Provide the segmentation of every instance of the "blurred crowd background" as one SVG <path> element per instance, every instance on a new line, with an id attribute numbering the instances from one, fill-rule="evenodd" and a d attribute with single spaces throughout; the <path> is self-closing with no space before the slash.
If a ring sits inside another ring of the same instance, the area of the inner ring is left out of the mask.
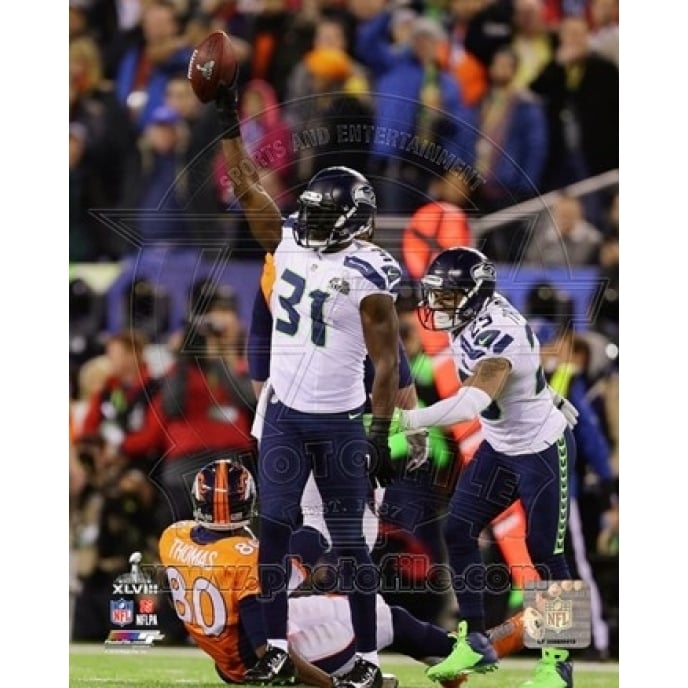
<path id="1" fill-rule="evenodd" d="M 243 138 L 265 185 L 285 215 L 293 211 L 302 186 L 320 168 L 341 163 L 366 173 L 376 189 L 380 216 L 375 239 L 398 256 L 407 273 L 399 305 L 403 337 L 423 403 L 454 393 L 460 383 L 443 353 L 447 342 L 422 330 L 413 312 L 416 281 L 438 249 L 459 244 L 478 246 L 499 263 L 500 289 L 536 323 L 550 380 L 581 409 L 577 497 L 580 521 L 572 531 L 574 570 L 586 569 L 600 586 L 602 630 L 598 628 L 593 648 L 601 658 L 618 651 L 618 271 L 619 249 L 618 139 L 618 2 L 614 0 L 444 0 L 412 2 L 373 0 L 69 0 L 70 377 L 70 471 L 75 639 L 103 639 L 108 629 L 108 605 L 113 577 L 127 570 L 128 555 L 137 548 L 155 560 L 155 537 L 171 518 L 164 494 L 179 488 L 178 458 L 204 459 L 228 451 L 252 461 L 254 447 L 247 432 L 255 410 L 246 365 L 245 336 L 264 254 L 250 237 L 217 145 L 218 125 L 213 107 L 196 100 L 185 73 L 191 52 L 213 29 L 228 32 L 238 58 Z M 381 514 L 387 548 L 443 562 L 438 525 L 455 477 L 480 440 L 476 422 L 434 433 L 432 459 L 426 472 L 388 492 Z M 515 565 L 524 554 L 518 547 L 520 513 L 514 508 L 484 536 L 485 559 Z M 442 621 L 447 601 L 409 596 L 403 601 L 424 617 Z M 519 601 L 510 595 L 492 605 L 497 622 Z M 412 566 L 389 574 L 423 580 L 424 567 Z M 403 462 L 406 448 L 400 441 L 394 453 Z"/>

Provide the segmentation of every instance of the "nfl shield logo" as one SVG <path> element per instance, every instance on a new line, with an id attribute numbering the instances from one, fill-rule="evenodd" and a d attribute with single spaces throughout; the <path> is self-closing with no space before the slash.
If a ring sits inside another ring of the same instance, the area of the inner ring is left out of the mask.
<path id="1" fill-rule="evenodd" d="M 546 628 L 553 631 L 558 634 L 573 627 L 573 606 L 571 600 L 566 600 L 556 599 L 545 604 L 544 612 L 545 614 L 545 624 Z"/>
<path id="2" fill-rule="evenodd" d="M 121 627 L 126 625 L 132 623 L 134 611 L 134 602 L 122 599 L 110 601 L 110 618 L 112 623 Z"/>

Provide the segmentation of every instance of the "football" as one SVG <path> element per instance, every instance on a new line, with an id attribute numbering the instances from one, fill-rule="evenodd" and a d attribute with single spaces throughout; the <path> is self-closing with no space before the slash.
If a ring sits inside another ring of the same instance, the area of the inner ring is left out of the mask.
<path id="1" fill-rule="evenodd" d="M 218 87 L 222 84 L 229 86 L 233 85 L 237 77 L 238 71 L 238 63 L 230 40 L 226 33 L 219 31 L 215 31 L 202 41 L 194 51 L 190 59 L 187 74 L 195 94 L 201 102 L 206 103 L 211 101 L 215 98 Z"/>

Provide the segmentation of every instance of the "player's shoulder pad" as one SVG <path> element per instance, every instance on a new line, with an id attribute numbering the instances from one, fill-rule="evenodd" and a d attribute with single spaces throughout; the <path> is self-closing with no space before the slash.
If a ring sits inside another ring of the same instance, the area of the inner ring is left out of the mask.
<path id="1" fill-rule="evenodd" d="M 506 355 L 515 348 L 522 348 L 526 338 L 525 319 L 507 300 L 497 295 L 487 307 L 461 332 L 460 345 L 465 354 L 475 360 L 489 354 L 493 356 Z"/>
<path id="2" fill-rule="evenodd" d="M 362 277 L 382 291 L 387 291 L 393 293 L 397 292 L 401 281 L 402 271 L 397 261 L 390 253 L 376 245 L 366 241 L 356 240 L 353 245 L 355 251 L 347 254 L 344 259 L 344 265 L 356 274 Z"/>

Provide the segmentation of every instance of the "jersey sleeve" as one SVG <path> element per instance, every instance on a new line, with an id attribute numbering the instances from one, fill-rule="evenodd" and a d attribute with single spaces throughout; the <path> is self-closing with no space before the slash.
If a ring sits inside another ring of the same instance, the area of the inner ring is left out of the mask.
<path id="1" fill-rule="evenodd" d="M 387 252 L 377 247 L 368 247 L 354 255 L 347 255 L 344 259 L 344 265 L 348 270 L 350 282 L 350 293 L 359 306 L 361 301 L 368 296 L 376 294 L 387 294 L 396 300 L 402 276 L 401 268 L 395 259 Z"/>

